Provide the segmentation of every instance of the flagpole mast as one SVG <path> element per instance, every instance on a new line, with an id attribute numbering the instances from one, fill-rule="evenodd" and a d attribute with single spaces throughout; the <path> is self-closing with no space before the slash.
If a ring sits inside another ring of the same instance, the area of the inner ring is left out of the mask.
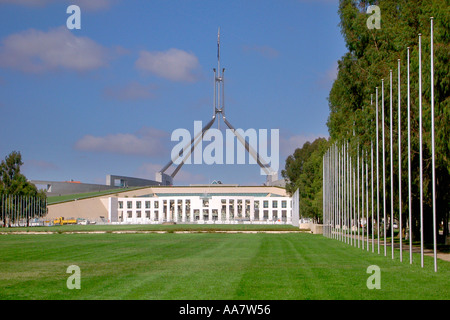
<path id="1" fill-rule="evenodd" d="M 378 254 L 380 254 L 380 232 L 379 213 L 379 125 L 378 112 L 379 114 L 378 107 L 378 87 L 376 87 L 376 165 L 377 187 L 377 236 Z"/>
<path id="2" fill-rule="evenodd" d="M 410 49 L 408 46 L 407 51 L 407 106 L 408 128 L 408 206 L 409 214 L 408 218 L 409 224 L 409 232 L 408 236 L 409 238 L 409 242 L 410 264 L 412 264 L 412 211 L 411 204 L 412 206 L 411 191 L 411 153 L 410 130 L 410 120 L 411 116 L 410 111 Z"/>
<path id="3" fill-rule="evenodd" d="M 420 149 L 419 153 L 420 163 L 420 233 L 421 243 L 420 247 L 421 257 L 421 267 L 423 268 L 424 265 L 423 256 L 424 249 L 423 244 L 423 167 L 422 140 L 422 81 L 421 48 L 421 34 L 419 34 L 419 145 Z"/>
<path id="4" fill-rule="evenodd" d="M 385 138 L 384 117 L 384 79 L 382 79 L 382 159 L 383 165 L 382 163 L 383 169 L 383 229 L 384 253 L 385 257 L 387 255 L 386 240 L 386 195 L 385 184 L 386 186 L 385 179 Z"/>
<path id="5" fill-rule="evenodd" d="M 433 17 L 431 17 L 431 78 L 431 121 L 432 155 L 432 190 L 433 212 L 433 240 L 434 262 L 434 271 L 437 272 L 437 256 L 436 249 L 437 244 L 436 237 L 436 195 L 435 186 L 436 182 L 435 171 L 435 146 L 434 123 L 434 51 L 433 28 Z"/>
<path id="6" fill-rule="evenodd" d="M 398 59 L 398 161 L 399 161 L 398 165 L 399 169 L 398 171 L 399 177 L 398 176 L 399 186 L 399 226 L 400 256 L 400 260 L 402 263 L 402 202 L 401 195 L 402 197 L 401 188 L 401 74 L 400 70 L 401 66 L 400 64 L 402 60 Z"/>

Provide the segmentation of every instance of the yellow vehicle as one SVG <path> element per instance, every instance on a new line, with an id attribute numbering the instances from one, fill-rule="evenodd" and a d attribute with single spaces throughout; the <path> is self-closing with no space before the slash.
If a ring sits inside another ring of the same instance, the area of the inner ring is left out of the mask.
<path id="1" fill-rule="evenodd" d="M 54 218 L 53 223 L 54 225 L 59 224 L 59 225 L 72 224 L 77 224 L 77 220 L 75 219 L 71 219 L 65 220 L 64 217 L 60 217 L 55 219 Z"/>

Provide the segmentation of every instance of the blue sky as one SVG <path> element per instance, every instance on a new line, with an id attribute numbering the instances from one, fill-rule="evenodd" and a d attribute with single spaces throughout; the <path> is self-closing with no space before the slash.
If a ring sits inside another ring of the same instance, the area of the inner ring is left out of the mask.
<path id="1" fill-rule="evenodd" d="M 153 179 L 155 172 L 170 160 L 170 151 L 178 143 L 170 140 L 171 134 L 175 129 L 184 128 L 193 132 L 195 119 L 205 124 L 211 119 L 213 107 L 213 68 L 217 66 L 217 29 L 221 28 L 221 66 L 225 67 L 226 117 L 236 129 L 280 129 L 280 172 L 284 167 L 285 158 L 306 141 L 328 136 L 326 121 L 329 113 L 327 97 L 336 74 L 337 62 L 347 50 L 339 30 L 338 0 L 153 0 L 149 1 L 121 0 L 33 0 L 0 0 L 0 155 L 2 159 L 14 150 L 20 151 L 24 160 L 23 172 L 28 179 L 65 181 L 71 179 L 88 183 L 104 183 L 107 174 L 122 175 Z M 175 178 L 175 184 L 206 183 L 213 180 L 244 185 L 259 185 L 265 181 L 257 165 L 192 165 L 185 165 Z M 75 3 L 81 8 L 81 30 L 68 30 L 66 7 Z"/>

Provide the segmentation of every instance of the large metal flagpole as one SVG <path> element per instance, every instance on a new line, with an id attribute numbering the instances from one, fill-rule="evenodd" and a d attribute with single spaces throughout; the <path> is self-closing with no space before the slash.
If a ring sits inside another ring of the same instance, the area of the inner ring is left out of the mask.
<path id="1" fill-rule="evenodd" d="M 217 38 L 217 49 L 218 69 L 213 68 L 214 74 L 214 94 L 213 117 L 211 121 L 193 138 L 191 139 L 190 143 L 185 146 L 181 152 L 181 150 L 175 159 L 173 159 L 164 166 L 159 173 L 162 174 L 181 156 L 185 157 L 171 175 L 173 179 L 184 164 L 187 159 L 194 150 L 198 144 L 198 143 L 202 141 L 204 135 L 210 128 L 216 119 L 216 115 L 220 113 L 225 123 L 238 139 L 240 143 L 242 143 L 247 151 L 252 156 L 267 175 L 268 177 L 273 175 L 275 172 L 270 167 L 249 144 L 233 127 L 225 117 L 224 94 L 224 73 L 225 69 L 220 70 L 220 29 L 219 27 Z M 187 156 L 184 154 L 188 150 Z M 221 120 L 217 117 L 218 122 Z M 189 146 L 191 147 L 189 151 Z"/>

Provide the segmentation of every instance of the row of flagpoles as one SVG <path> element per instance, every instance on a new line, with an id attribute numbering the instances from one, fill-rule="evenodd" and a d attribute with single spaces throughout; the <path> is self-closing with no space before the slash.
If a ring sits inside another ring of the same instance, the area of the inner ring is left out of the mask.
<path id="1" fill-rule="evenodd" d="M 20 226 L 21 222 L 26 225 L 31 219 L 43 217 L 47 212 L 47 199 L 45 198 L 21 195 L 1 194 L 0 197 L 0 216 L 1 226 L 8 224 L 12 226 Z"/>
<path id="2" fill-rule="evenodd" d="M 384 107 L 384 79 L 381 79 L 381 91 L 382 113 L 381 117 L 382 139 L 382 205 L 380 205 L 379 141 L 379 131 L 378 86 L 375 91 L 376 101 L 376 134 L 375 151 L 372 140 L 369 155 L 367 150 L 363 151 L 358 144 L 356 160 L 350 151 L 348 142 L 336 142 L 328 149 L 323 158 L 323 208 L 324 236 L 342 241 L 369 251 L 369 238 L 371 238 L 372 252 L 375 252 L 375 238 L 374 229 L 376 224 L 377 235 L 376 240 L 378 254 L 380 254 L 380 237 L 382 237 L 384 246 L 384 255 L 387 256 L 386 211 L 386 181 Z M 433 243 L 434 271 L 437 271 L 436 236 L 436 212 L 434 126 L 434 87 L 433 32 L 433 17 L 431 21 L 431 129 L 432 159 L 432 197 L 433 219 Z M 423 258 L 424 252 L 423 223 L 423 178 L 422 139 L 422 69 L 421 34 L 419 34 L 419 118 L 420 169 L 420 241 L 421 267 L 424 266 Z M 408 235 L 409 241 L 409 260 L 412 264 L 411 207 L 411 182 L 410 87 L 410 48 L 407 47 L 407 114 L 408 122 L 407 126 L 408 138 L 408 202 L 409 213 L 408 217 L 409 229 Z M 390 218 L 391 255 L 394 260 L 394 200 L 393 167 L 393 135 L 392 70 L 390 70 L 390 198 Z M 401 180 L 401 111 L 400 66 L 402 62 L 398 59 L 398 154 L 399 160 L 398 185 L 399 212 L 402 213 Z M 403 261 L 402 227 L 403 227 L 402 215 L 399 214 L 400 245 L 400 261 Z M 381 223 L 383 227 L 383 234 L 379 235 Z M 384 212 L 379 212 L 381 206 Z"/>

